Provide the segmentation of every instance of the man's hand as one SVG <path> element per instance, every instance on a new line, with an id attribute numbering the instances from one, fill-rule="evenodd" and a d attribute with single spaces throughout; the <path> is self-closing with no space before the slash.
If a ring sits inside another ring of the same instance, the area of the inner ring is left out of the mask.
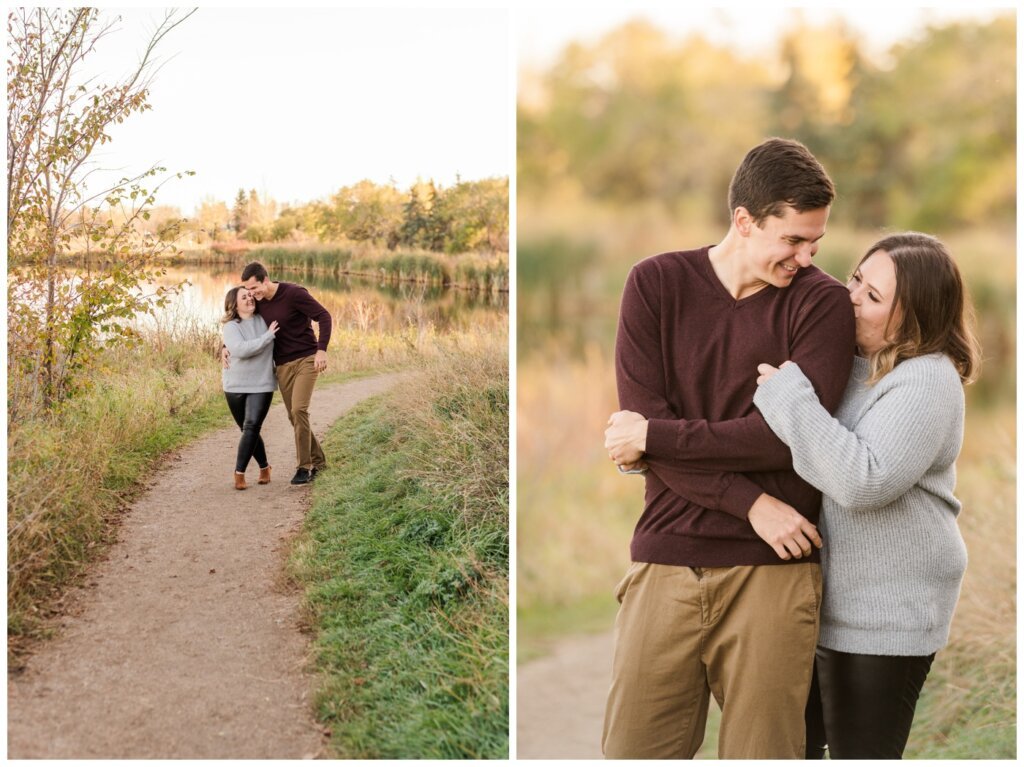
<path id="1" fill-rule="evenodd" d="M 224 369 L 228 369 L 231 366 L 229 365 L 230 353 L 226 346 L 222 346 L 221 351 L 221 355 L 222 365 Z"/>
<path id="2" fill-rule="evenodd" d="M 770 545 L 781 559 L 786 560 L 810 555 L 813 550 L 812 545 L 821 548 L 822 541 L 816 527 L 791 506 L 763 492 L 755 502 L 748 513 L 748 520 L 758 535 Z"/>
<path id="3" fill-rule="evenodd" d="M 327 356 L 325 351 L 321 350 L 317 350 L 315 354 L 314 365 L 315 371 L 319 373 L 325 371 L 327 366 Z"/>
<path id="4" fill-rule="evenodd" d="M 619 411 L 612 414 L 608 421 L 608 427 L 605 431 L 605 447 L 611 459 L 618 465 L 633 464 L 640 460 L 646 448 L 647 426 L 647 419 L 637 413 L 630 411 Z"/>

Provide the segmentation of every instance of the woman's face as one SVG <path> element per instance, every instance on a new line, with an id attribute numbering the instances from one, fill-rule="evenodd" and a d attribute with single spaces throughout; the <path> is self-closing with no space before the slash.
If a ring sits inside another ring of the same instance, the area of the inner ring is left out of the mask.
<path id="1" fill-rule="evenodd" d="M 242 288 L 237 292 L 237 306 L 239 314 L 243 316 L 248 316 L 254 313 L 255 307 L 255 300 L 251 292 L 248 289 Z"/>
<path id="2" fill-rule="evenodd" d="M 896 275 L 894 265 L 887 251 L 879 250 L 862 262 L 851 278 L 848 287 L 856 319 L 856 343 L 861 354 L 868 357 L 887 345 L 886 330 L 892 310 L 896 286 Z"/>

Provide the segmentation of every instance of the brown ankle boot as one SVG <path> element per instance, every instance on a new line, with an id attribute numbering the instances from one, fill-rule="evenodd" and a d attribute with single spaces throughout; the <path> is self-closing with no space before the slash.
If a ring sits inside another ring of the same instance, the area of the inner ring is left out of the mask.
<path id="1" fill-rule="evenodd" d="M 260 469 L 258 484 L 266 484 L 270 483 L 271 479 L 271 468 L 273 468 L 269 465 L 266 467 Z"/>
<path id="2" fill-rule="evenodd" d="M 245 490 L 247 487 L 245 480 L 244 472 L 242 473 L 236 471 L 234 474 L 234 486 L 236 490 Z"/>

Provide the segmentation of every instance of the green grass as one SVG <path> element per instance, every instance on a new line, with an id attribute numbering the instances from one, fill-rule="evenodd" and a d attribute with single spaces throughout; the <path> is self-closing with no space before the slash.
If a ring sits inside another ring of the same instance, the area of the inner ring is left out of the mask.
<path id="1" fill-rule="evenodd" d="M 304 589 L 321 684 L 315 702 L 318 717 L 331 732 L 331 750 L 338 758 L 508 758 L 508 618 L 507 367 L 499 363 L 500 344 L 483 354 L 448 354 L 386 396 L 359 406 L 331 430 L 324 442 L 330 468 L 316 480 L 313 507 L 290 560 L 292 574 Z"/>

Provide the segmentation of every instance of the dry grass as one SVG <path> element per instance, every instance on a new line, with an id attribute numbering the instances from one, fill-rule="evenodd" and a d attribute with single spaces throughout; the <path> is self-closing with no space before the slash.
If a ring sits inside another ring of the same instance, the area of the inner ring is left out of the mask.
<path id="1" fill-rule="evenodd" d="M 969 412 L 964 449 L 958 462 L 957 496 L 964 502 L 959 524 L 969 552 L 969 563 L 952 628 L 949 646 L 938 653 L 923 693 L 906 756 L 918 758 L 1014 758 L 1016 742 L 1016 617 L 1015 600 L 1016 596 L 1015 409 L 1009 406 L 996 410 Z"/>
<path id="2" fill-rule="evenodd" d="M 517 476 L 518 610 L 526 612 L 538 606 L 565 606 L 599 594 L 610 594 L 629 562 L 629 539 L 643 502 L 643 478 L 619 476 L 602 447 L 606 417 L 617 408 L 612 361 L 596 348 L 590 348 L 582 362 L 553 355 L 543 360 L 521 361 L 517 371 Z"/>
<path id="3" fill-rule="evenodd" d="M 90 378 L 88 390 L 64 404 L 58 412 L 8 423 L 8 628 L 14 638 L 40 631 L 53 600 L 111 535 L 110 525 L 142 473 L 158 457 L 213 421 L 220 382 L 212 355 L 218 341 L 212 332 L 180 331 L 173 338 L 155 332 L 140 349 L 107 352 Z"/>

